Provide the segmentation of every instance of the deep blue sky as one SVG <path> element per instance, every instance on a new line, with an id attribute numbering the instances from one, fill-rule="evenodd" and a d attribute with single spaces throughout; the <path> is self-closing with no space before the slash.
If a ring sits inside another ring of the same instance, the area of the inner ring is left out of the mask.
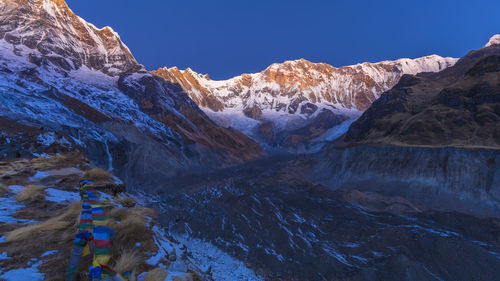
<path id="1" fill-rule="evenodd" d="M 325 0 L 122 0 L 67 0 L 68 5 L 81 17 L 99 27 L 108 25 L 118 32 L 139 62 L 151 70 L 162 66 L 185 68 L 190 67 L 199 73 L 207 73 L 214 79 L 224 79 L 244 73 L 258 72 L 274 62 L 303 58 L 316 62 L 325 62 L 335 66 L 347 65 L 367 61 L 373 62 L 404 57 L 417 57 L 435 53 L 442 56 L 462 56 L 470 50 L 482 47 L 493 34 L 500 33 L 500 0 L 476 0 L 472 1 L 456 0 L 401 0 L 397 1 L 377 0 L 351 1 Z"/>

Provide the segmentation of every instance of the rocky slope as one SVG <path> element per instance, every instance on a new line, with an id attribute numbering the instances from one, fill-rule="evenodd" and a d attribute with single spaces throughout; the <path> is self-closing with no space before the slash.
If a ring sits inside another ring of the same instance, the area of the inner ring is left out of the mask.
<path id="1" fill-rule="evenodd" d="M 496 44 L 493 37 L 483 49 L 471 52 L 459 60 L 456 65 L 440 73 L 432 75 L 413 76 L 409 75 L 404 76 L 396 86 L 382 95 L 349 129 L 344 140 L 345 144 L 358 144 L 362 143 L 428 146 L 439 146 L 500 148 L 500 127 L 497 126 L 500 121 L 500 44 Z"/>
<path id="2" fill-rule="evenodd" d="M 500 243 L 498 236 L 500 221 L 496 219 L 483 219 L 458 213 L 433 211 L 400 198 L 384 196 L 376 193 L 357 190 L 346 191 L 329 189 L 324 186 L 312 184 L 304 180 L 311 160 L 277 156 L 234 168 L 220 171 L 199 177 L 186 177 L 167 183 L 158 190 L 158 199 L 153 206 L 165 210 L 160 219 L 164 225 L 168 225 L 174 237 L 191 248 L 200 240 L 210 243 L 243 261 L 265 280 L 472 280 L 500 280 L 498 274 Z"/>
<path id="3" fill-rule="evenodd" d="M 0 12 L 0 113 L 3 121 L 2 145 L 9 148 L 17 139 L 29 138 L 33 145 L 24 145 L 20 153 L 32 153 L 45 134 L 55 134 L 61 138 L 47 140 L 47 146 L 64 138 L 65 146 L 75 149 L 81 149 L 97 163 L 110 169 L 129 182 L 143 185 L 162 181 L 171 176 L 187 170 L 220 167 L 259 157 L 263 151 L 259 145 L 238 131 L 217 126 L 183 91 L 181 87 L 149 74 L 134 58 L 115 32 L 109 27 L 99 29 L 75 15 L 62 0 L 4 0 Z M 8 127 L 27 126 L 32 129 L 20 133 L 9 131 Z"/>
<path id="4" fill-rule="evenodd" d="M 321 154 L 316 176 L 329 186 L 335 188 L 356 187 L 361 190 L 382 192 L 387 195 L 404 197 L 416 203 L 442 210 L 452 210 L 482 216 L 500 217 L 500 88 L 500 44 L 496 43 L 495 35 L 484 48 L 470 52 L 451 67 L 439 73 L 403 76 L 398 84 L 381 96 L 349 129 L 342 139 L 325 147 Z"/>
<path id="5" fill-rule="evenodd" d="M 180 84 L 194 101 L 221 125 L 236 127 L 260 141 L 273 146 L 296 146 L 335 138 L 344 132 L 348 125 L 340 126 L 344 122 L 350 123 L 356 118 L 376 100 L 380 94 L 395 85 L 403 74 L 416 74 L 422 72 L 437 72 L 453 65 L 457 60 L 434 55 L 415 59 L 404 59 L 374 63 L 365 63 L 337 68 L 324 63 L 313 63 L 303 59 L 273 64 L 260 73 L 246 74 L 224 81 L 213 81 L 206 75 L 198 74 L 190 69 L 182 70 L 175 68 L 160 68 L 152 73 L 171 82 Z"/>
<path id="6" fill-rule="evenodd" d="M 114 234 L 110 241 L 110 261 L 108 265 L 118 272 L 123 273 L 133 270 L 132 276 L 139 280 L 163 280 L 167 274 L 171 280 L 221 280 L 221 277 L 206 270 L 212 267 L 214 272 L 225 271 L 230 280 L 241 277 L 221 262 L 194 261 L 190 254 L 191 250 L 172 237 L 167 229 L 159 225 L 156 211 L 140 206 L 135 199 L 125 192 L 125 185 L 117 180 L 112 174 L 97 168 L 80 154 L 75 152 L 58 154 L 49 154 L 33 158 L 22 158 L 0 162 L 0 279 L 8 281 L 68 280 L 65 273 L 69 263 L 75 235 L 78 231 L 82 206 L 78 187 L 81 180 L 92 180 L 108 221 L 107 226 L 113 230 Z M 86 272 L 93 259 L 83 257 L 80 262 L 80 272 Z M 241 266 L 240 273 L 250 272 L 246 279 L 250 280 L 253 275 L 249 269 Z M 162 271 L 163 278 L 151 278 L 155 271 Z M 75 280 L 90 280 L 85 276 L 81 275 Z"/>

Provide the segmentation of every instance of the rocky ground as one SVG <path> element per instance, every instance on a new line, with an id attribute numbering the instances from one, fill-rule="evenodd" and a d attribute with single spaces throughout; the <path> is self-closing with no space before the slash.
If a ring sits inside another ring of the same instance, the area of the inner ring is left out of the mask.
<path id="1" fill-rule="evenodd" d="M 239 167 L 197 177 L 189 176 L 167 183 L 158 194 L 159 201 L 155 205 L 162 210 L 160 221 L 170 229 L 174 235 L 188 245 L 202 239 L 244 261 L 266 280 L 500 280 L 497 273 L 500 266 L 500 220 L 492 218 L 481 219 L 461 213 L 436 211 L 395 196 L 390 197 L 373 192 L 365 192 L 354 189 L 339 189 L 334 191 L 320 185 L 313 185 L 302 177 L 314 160 L 281 157 L 277 159 L 268 159 Z"/>
<path id="2" fill-rule="evenodd" d="M 124 193 L 125 185 L 106 171 L 95 168 L 79 154 L 50 155 L 31 159 L 22 159 L 0 162 L 0 280 L 14 281 L 31 280 L 63 280 L 77 229 L 81 209 L 80 198 L 77 187 L 80 180 L 89 179 L 94 181 L 104 203 L 106 215 L 110 221 L 108 226 L 116 233 L 111 241 L 112 258 L 110 265 L 119 272 L 132 271 L 143 280 L 212 280 L 211 274 L 206 272 L 207 266 L 193 263 L 188 249 L 168 234 L 166 230 L 157 226 L 157 213 L 153 210 L 138 206 L 133 198 Z M 83 258 L 81 264 L 80 272 L 86 272 L 90 263 L 89 258 Z M 78 276 L 78 280 L 90 280 L 83 273 Z"/>

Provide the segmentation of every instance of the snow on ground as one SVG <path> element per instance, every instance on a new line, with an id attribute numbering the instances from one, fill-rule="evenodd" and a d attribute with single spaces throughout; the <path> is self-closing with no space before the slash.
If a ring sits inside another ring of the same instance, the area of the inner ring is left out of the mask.
<path id="1" fill-rule="evenodd" d="M 9 190 L 16 195 L 22 191 L 25 187 L 20 185 L 10 185 L 9 187 L 8 185 Z"/>
<path id="2" fill-rule="evenodd" d="M 171 252 L 175 250 L 175 248 L 173 244 L 165 239 L 165 235 L 164 231 L 157 226 L 153 227 L 154 234 L 155 232 L 154 237 L 155 243 L 159 249 L 157 253 L 145 262 L 152 266 L 157 266 L 162 258 L 165 258 L 168 254 L 168 252 Z"/>
<path id="3" fill-rule="evenodd" d="M 264 280 L 262 277 L 258 276 L 250 269 L 245 266 L 243 262 L 236 259 L 230 256 L 212 244 L 198 239 L 189 238 L 180 234 L 179 236 L 175 236 L 175 239 L 186 245 L 190 252 L 192 252 L 193 260 L 200 266 L 202 270 L 207 270 L 210 265 L 212 270 L 211 270 L 214 280 L 223 281 L 257 281 Z"/>
<path id="4" fill-rule="evenodd" d="M 40 257 L 45 257 L 51 255 L 52 255 L 58 252 L 58 250 L 50 250 L 52 251 L 48 251 L 42 254 Z"/>
<path id="5" fill-rule="evenodd" d="M 0 260 L 5 260 L 9 259 L 9 258 L 6 252 L 4 252 L 0 254 Z"/>
<path id="6" fill-rule="evenodd" d="M 169 269 L 168 274 L 164 281 L 174 281 L 174 278 L 179 277 L 186 276 L 186 273 L 184 272 L 170 271 Z M 181 278 L 182 279 L 175 279 L 178 280 L 185 280 Z"/>
<path id="7" fill-rule="evenodd" d="M 346 133 L 352 123 L 358 119 L 352 119 L 347 121 L 346 121 L 339 125 L 331 128 L 321 136 L 318 140 L 332 141 L 336 139 L 345 133 Z"/>
<path id="8" fill-rule="evenodd" d="M 113 201 L 113 196 L 109 194 L 99 191 L 98 191 L 101 200 Z"/>
<path id="9" fill-rule="evenodd" d="M 222 112 L 215 112 L 207 108 L 202 108 L 207 115 L 218 125 L 224 127 L 231 127 L 236 129 L 242 132 L 247 135 L 253 135 L 256 128 L 261 122 L 245 116 L 241 111 L 232 109 L 226 109 Z"/>
<path id="10" fill-rule="evenodd" d="M 7 197 L 1 197 L 0 200 L 0 222 L 7 223 L 16 224 L 20 222 L 20 220 L 12 217 L 13 213 L 25 206 L 22 204 L 17 202 L 11 198 Z"/>
<path id="11" fill-rule="evenodd" d="M 52 188 L 49 188 L 45 189 L 46 193 L 47 193 L 46 200 L 54 202 L 61 203 L 67 201 L 80 201 L 80 197 L 79 193 L 75 192 L 66 191 Z"/>
<path id="12" fill-rule="evenodd" d="M 0 278 L 2 278 L 8 281 L 40 281 L 44 280 L 45 275 L 44 274 L 39 272 L 38 270 L 38 266 L 41 265 L 42 261 L 38 261 L 30 266 L 31 267 L 14 269 L 6 272 L 0 272 L 1 273 Z"/>
<path id="13" fill-rule="evenodd" d="M 165 238 L 165 231 L 159 226 L 155 225 L 153 228 L 155 235 L 154 239 L 159 251 L 146 262 L 152 266 L 157 266 L 162 258 L 166 258 L 168 254 L 174 251 L 178 255 L 183 252 L 182 245 L 185 245 L 192 254 L 191 263 L 199 267 L 200 271 L 207 271 L 210 266 L 214 280 L 223 281 L 259 281 L 264 279 L 258 276 L 250 269 L 245 266 L 243 262 L 233 258 L 210 243 L 202 241 L 198 239 L 190 239 L 185 236 L 173 237 L 181 243 L 173 243 Z M 187 269 L 183 262 L 173 262 L 167 270 L 168 274 L 166 281 L 170 280 L 174 277 L 184 275 Z"/>
<path id="14" fill-rule="evenodd" d="M 47 177 L 50 176 L 48 173 L 40 171 L 37 171 L 34 176 L 30 177 L 29 180 L 33 182 Z"/>
<path id="15" fill-rule="evenodd" d="M 49 132 L 41 134 L 38 137 L 39 142 L 43 145 L 48 146 L 49 146 L 56 142 L 57 138 L 54 132 Z"/>
<path id="16" fill-rule="evenodd" d="M 10 196 L 8 197 L 0 197 L 0 223 L 17 224 L 22 224 L 34 222 L 34 220 L 31 220 L 15 218 L 12 215 L 16 213 L 20 209 L 24 207 L 24 204 L 18 202 L 14 200 L 14 196 Z M 16 194 L 20 192 L 25 187 L 21 186 L 13 185 L 8 188 Z M 1 241 L 3 239 L 0 239 L 0 243 Z"/>

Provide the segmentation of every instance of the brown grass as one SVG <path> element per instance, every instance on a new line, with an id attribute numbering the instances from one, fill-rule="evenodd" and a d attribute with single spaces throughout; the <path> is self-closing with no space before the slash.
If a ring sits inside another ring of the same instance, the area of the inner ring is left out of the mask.
<path id="1" fill-rule="evenodd" d="M 4 194 L 9 192 L 9 190 L 7 186 L 3 184 L 0 184 L 0 194 Z"/>
<path id="2" fill-rule="evenodd" d="M 92 181 L 99 182 L 108 181 L 112 181 L 112 175 L 108 172 L 102 169 L 98 168 L 95 168 L 84 172 L 84 178 L 85 178 Z"/>
<path id="3" fill-rule="evenodd" d="M 121 223 L 112 226 L 116 233 L 116 237 L 120 239 L 126 240 L 139 237 L 150 231 L 148 225 L 148 217 L 155 218 L 156 216 L 155 212 L 151 209 L 147 208 L 131 208 L 127 209 L 121 208 L 111 210 L 108 214 L 108 217 L 120 222 Z"/>
<path id="4" fill-rule="evenodd" d="M 9 242 L 19 241 L 38 237 L 44 234 L 55 231 L 62 230 L 72 227 L 76 226 L 78 222 L 78 217 L 81 211 L 81 203 L 75 203 L 66 208 L 66 209 L 63 213 L 42 223 L 36 223 L 27 225 L 27 226 L 16 229 L 8 233 L 5 240 Z"/>
<path id="5" fill-rule="evenodd" d="M 19 202 L 39 202 L 44 200 L 45 199 L 44 190 L 46 188 L 35 185 L 27 185 L 21 192 L 16 195 L 15 200 Z"/>
<path id="6" fill-rule="evenodd" d="M 46 170 L 55 168 L 60 167 L 71 167 L 76 166 L 81 163 L 85 162 L 85 161 L 82 155 L 78 153 L 64 153 L 59 155 L 53 155 L 49 158 L 41 157 L 35 158 L 31 160 L 31 164 L 33 169 L 38 170 Z"/>
<path id="7" fill-rule="evenodd" d="M 167 273 L 164 268 L 158 267 L 157 267 L 147 273 L 144 279 L 144 281 L 163 281 L 167 277 Z"/>
<path id="8" fill-rule="evenodd" d="M 127 197 L 125 198 L 115 198 L 114 201 L 118 204 L 122 205 L 123 207 L 130 208 L 135 207 L 136 203 L 135 199 L 131 197 Z"/>
<path id="9" fill-rule="evenodd" d="M 143 257 L 139 254 L 137 250 L 131 250 L 121 249 L 120 252 L 121 253 L 119 257 L 114 264 L 113 269 L 119 273 L 122 273 L 135 270 L 138 266 L 142 264 L 144 261 Z"/>

